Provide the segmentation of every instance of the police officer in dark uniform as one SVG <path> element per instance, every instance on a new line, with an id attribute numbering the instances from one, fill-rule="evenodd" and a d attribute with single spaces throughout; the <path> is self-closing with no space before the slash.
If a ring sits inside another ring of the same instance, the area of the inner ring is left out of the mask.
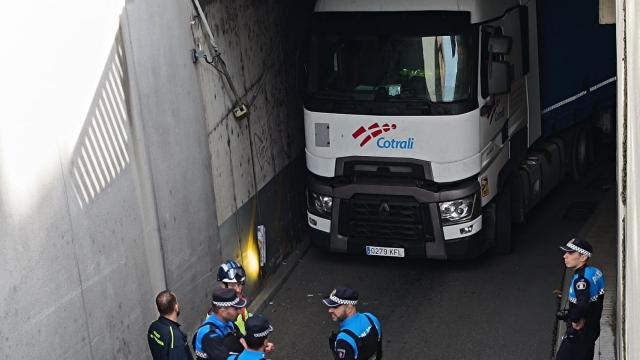
<path id="1" fill-rule="evenodd" d="M 575 269 L 570 285 L 568 295 L 569 307 L 558 314 L 558 319 L 566 321 L 567 329 L 559 349 L 556 355 L 556 360 L 593 360 L 595 343 L 600 333 L 600 318 L 602 313 L 605 285 L 602 271 L 595 267 L 587 264 L 592 254 L 592 247 L 587 241 L 575 238 L 560 248 L 564 251 L 564 259 L 566 267 Z"/>
<path id="2" fill-rule="evenodd" d="M 242 353 L 234 355 L 230 355 L 227 360 L 261 360 L 266 359 L 267 351 L 268 348 L 273 348 L 273 344 L 268 340 L 269 334 L 274 330 L 267 319 L 260 315 L 249 317 L 246 322 L 246 333 L 242 341 L 244 341 L 245 349 Z"/>
<path id="3" fill-rule="evenodd" d="M 373 314 L 367 313 L 359 313 L 356 308 L 358 300 L 358 294 L 355 290 L 345 287 L 336 287 L 329 296 L 323 299 L 324 304 L 329 307 L 329 313 L 333 321 L 340 322 L 340 329 L 338 333 L 333 332 L 329 339 L 329 345 L 335 359 L 361 359 L 363 360 L 372 359 L 382 360 L 382 338 L 381 325 L 378 319 Z"/>
<path id="4" fill-rule="evenodd" d="M 180 329 L 180 325 L 177 321 L 180 311 L 180 307 L 177 301 L 175 294 L 169 290 L 164 290 L 157 295 L 156 300 L 156 305 L 160 315 L 158 319 L 149 325 L 147 337 L 150 350 L 154 360 L 181 360 L 192 359 L 192 355 L 188 345 L 186 334 Z"/>
<path id="5" fill-rule="evenodd" d="M 193 338 L 193 346 L 197 359 L 220 360 L 226 360 L 230 353 L 240 353 L 244 348 L 240 341 L 241 335 L 238 328 L 234 323 L 240 310 L 246 306 L 247 301 L 237 296 L 235 291 L 230 288 L 215 288 L 212 294 L 212 306 L 207 317 L 203 323 L 198 329 Z"/>

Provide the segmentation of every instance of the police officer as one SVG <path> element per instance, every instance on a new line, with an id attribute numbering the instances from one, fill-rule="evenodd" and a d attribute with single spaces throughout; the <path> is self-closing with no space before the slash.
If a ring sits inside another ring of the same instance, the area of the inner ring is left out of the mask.
<path id="1" fill-rule="evenodd" d="M 242 340 L 245 346 L 245 350 L 240 354 L 228 356 L 228 360 L 255 360 L 266 359 L 267 348 L 274 346 L 269 342 L 268 335 L 273 331 L 273 327 L 269 323 L 267 319 L 260 315 L 257 315 L 250 318 L 246 321 L 246 334 Z"/>
<path id="2" fill-rule="evenodd" d="M 184 332 L 180 329 L 180 325 L 177 321 L 180 313 L 180 306 L 177 301 L 175 294 L 169 290 L 164 290 L 157 295 L 156 300 L 156 305 L 160 315 L 158 319 L 149 325 L 147 338 L 153 360 L 179 360 L 192 359 L 192 355 L 187 342 L 187 338 Z"/>
<path id="3" fill-rule="evenodd" d="M 244 296 L 243 291 L 246 279 L 246 275 L 242 266 L 234 260 L 228 260 L 223 263 L 220 266 L 217 273 L 217 280 L 223 288 L 230 288 L 234 290 L 239 298 L 246 299 Z M 245 322 L 252 314 L 247 311 L 246 307 L 240 310 L 238 316 L 235 320 L 235 323 L 242 334 L 245 335 Z"/>
<path id="4" fill-rule="evenodd" d="M 593 360 L 595 343 L 600 333 L 600 319 L 602 312 L 605 289 L 603 274 L 598 268 L 587 264 L 592 254 L 592 247 L 587 241 L 575 238 L 559 248 L 564 251 L 564 259 L 566 267 L 575 269 L 570 285 L 568 296 L 569 304 L 568 309 L 558 314 L 558 319 L 566 321 L 567 329 L 559 349 L 556 355 L 556 360 Z"/>
<path id="5" fill-rule="evenodd" d="M 239 298 L 233 289 L 225 288 L 215 288 L 212 293 L 211 309 L 208 316 L 199 328 L 193 338 L 193 346 L 197 359 L 222 360 L 226 360 L 230 353 L 240 353 L 244 348 L 240 341 L 241 336 L 237 328 L 233 322 L 236 318 L 240 309 L 246 306 L 246 300 Z"/>
<path id="6" fill-rule="evenodd" d="M 340 322 L 340 328 L 338 333 L 333 332 L 329 339 L 329 345 L 335 359 L 375 359 L 382 360 L 382 340 L 381 325 L 378 319 L 373 315 L 369 313 L 359 313 L 356 308 L 358 300 L 358 293 L 354 290 L 350 288 L 341 286 L 335 288 L 328 297 L 322 299 L 327 308 L 333 322 Z"/>

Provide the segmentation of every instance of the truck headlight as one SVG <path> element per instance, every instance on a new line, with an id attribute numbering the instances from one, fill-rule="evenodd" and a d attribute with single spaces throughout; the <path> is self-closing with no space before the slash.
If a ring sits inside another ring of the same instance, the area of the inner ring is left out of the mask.
<path id="1" fill-rule="evenodd" d="M 330 218 L 332 211 L 332 202 L 333 198 L 330 196 L 319 194 L 309 191 L 308 202 L 308 206 L 311 212 L 321 216 Z"/>
<path id="2" fill-rule="evenodd" d="M 473 213 L 475 195 L 473 195 L 465 198 L 452 201 L 448 201 L 439 203 L 440 215 L 443 225 L 459 223 L 468 220 L 472 217 Z"/>

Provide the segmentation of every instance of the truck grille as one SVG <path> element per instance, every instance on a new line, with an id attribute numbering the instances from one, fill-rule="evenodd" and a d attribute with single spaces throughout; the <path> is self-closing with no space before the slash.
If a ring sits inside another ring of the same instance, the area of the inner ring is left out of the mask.
<path id="1" fill-rule="evenodd" d="M 340 207 L 339 230 L 340 234 L 356 239 L 369 240 L 398 240 L 421 241 L 433 241 L 433 232 L 427 204 L 420 204 L 413 197 L 368 195 L 357 195 L 350 199 L 342 200 Z"/>

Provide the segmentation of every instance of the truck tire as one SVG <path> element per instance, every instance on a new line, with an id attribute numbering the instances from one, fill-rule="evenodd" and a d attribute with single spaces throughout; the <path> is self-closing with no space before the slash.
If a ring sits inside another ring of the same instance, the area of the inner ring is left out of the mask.
<path id="1" fill-rule="evenodd" d="M 588 163 L 590 168 L 595 162 L 596 160 L 596 147 L 597 143 L 596 132 L 593 127 L 594 126 L 588 126 L 587 128 L 588 144 Z"/>
<path id="2" fill-rule="evenodd" d="M 570 173 L 572 181 L 577 182 L 581 181 L 586 176 L 591 158 L 591 147 L 592 147 L 589 128 L 585 126 L 576 130 L 576 133 L 571 145 L 571 160 Z"/>
<path id="3" fill-rule="evenodd" d="M 511 181 L 507 181 L 504 186 L 501 193 L 496 197 L 495 220 L 495 244 L 494 253 L 501 255 L 506 255 L 512 253 L 512 238 L 511 233 L 512 231 L 511 216 L 512 218 L 511 209 L 512 202 L 511 195 L 512 188 Z"/>

